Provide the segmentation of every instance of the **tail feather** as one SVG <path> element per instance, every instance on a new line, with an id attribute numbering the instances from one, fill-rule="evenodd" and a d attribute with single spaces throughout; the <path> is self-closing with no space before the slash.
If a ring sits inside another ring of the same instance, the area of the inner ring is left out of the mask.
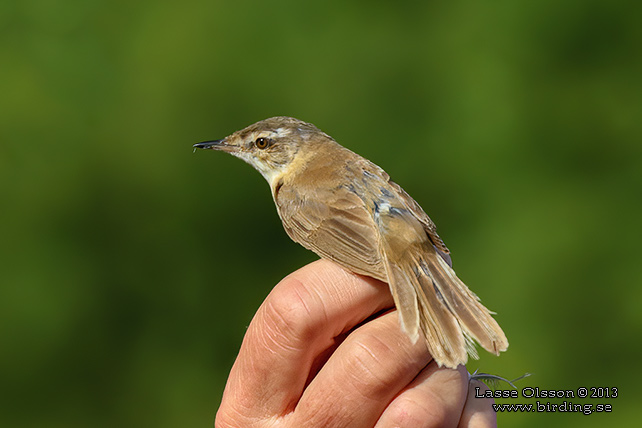
<path id="1" fill-rule="evenodd" d="M 393 296 L 405 296 L 404 300 L 395 298 L 402 326 L 412 339 L 416 341 L 420 333 L 425 339 L 432 356 L 436 361 L 448 366 L 456 367 L 460 361 L 465 360 L 464 339 L 457 320 L 445 305 L 441 304 L 436 294 L 436 289 L 429 284 L 430 280 L 415 267 L 409 264 L 403 265 L 388 263 L 387 266 L 389 281 Z M 412 304 L 406 304 L 409 300 Z"/>
<path id="2" fill-rule="evenodd" d="M 491 312 L 480 303 L 479 299 L 456 275 L 450 267 L 433 248 L 424 247 L 423 251 L 413 252 L 418 255 L 412 258 L 409 253 L 393 261 L 386 259 L 386 269 L 390 286 L 399 314 L 403 330 L 414 340 L 418 340 L 419 330 L 426 341 L 432 356 L 439 365 L 454 368 L 467 362 L 468 355 L 478 359 L 474 341 L 479 342 L 482 347 L 491 353 L 498 354 L 506 349 L 508 345 L 507 339 L 498 324 L 491 316 Z"/>
<path id="3" fill-rule="evenodd" d="M 390 263 L 386 260 L 386 268 L 390 290 L 396 306 L 398 310 L 401 327 L 408 335 L 413 342 L 417 341 L 419 337 L 420 327 L 420 315 L 423 311 L 420 310 L 416 291 L 416 287 L 403 286 L 410 283 L 410 281 L 403 269 L 394 264 Z"/>
<path id="4" fill-rule="evenodd" d="M 417 291 L 421 310 L 420 314 L 421 328 L 427 341 L 431 342 L 431 337 L 438 336 L 438 341 L 441 345 L 442 355 L 435 356 L 434 345 L 431 349 L 431 353 L 438 363 L 455 368 L 459 363 L 464 364 L 467 359 L 467 351 L 469 347 L 468 340 L 461 330 L 458 320 L 455 315 L 444 303 L 439 288 L 434 286 L 434 281 L 418 268 L 419 264 L 417 260 L 413 270 L 417 281 L 412 284 Z"/>
<path id="5" fill-rule="evenodd" d="M 435 285 L 438 286 L 450 310 L 454 312 L 465 334 L 471 336 L 487 351 L 497 355 L 508 348 L 508 342 L 506 336 L 497 322 L 492 316 L 492 312 L 482 305 L 479 298 L 458 278 L 453 270 L 438 256 L 434 254 L 428 257 L 429 262 L 426 269 L 433 277 Z"/>
<path id="6" fill-rule="evenodd" d="M 399 314 L 402 328 L 414 341 L 423 336 L 434 359 L 439 365 L 454 368 L 467 362 L 468 354 L 477 358 L 474 340 L 491 353 L 497 354 L 507 348 L 508 342 L 497 322 L 491 317 L 491 312 L 482 305 L 479 299 L 456 275 L 450 266 L 440 255 L 426 234 L 421 223 L 407 211 L 387 207 L 378 211 L 375 218 L 380 231 L 379 235 L 381 252 L 389 285 Z"/>

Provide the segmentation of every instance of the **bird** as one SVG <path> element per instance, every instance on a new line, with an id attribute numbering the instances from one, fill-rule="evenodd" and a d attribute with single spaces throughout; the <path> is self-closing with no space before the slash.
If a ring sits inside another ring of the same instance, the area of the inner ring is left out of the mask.
<path id="1" fill-rule="evenodd" d="M 259 171 L 269 184 L 278 214 L 289 237 L 306 248 L 354 273 L 374 278 L 388 284 L 399 316 L 401 328 L 415 344 L 422 336 L 434 361 L 441 367 L 454 368 L 468 361 L 468 356 L 478 358 L 475 342 L 491 353 L 498 355 L 508 347 L 507 338 L 492 314 L 457 276 L 452 268 L 450 252 L 438 234 L 434 223 L 415 200 L 390 178 L 382 168 L 344 147 L 314 125 L 292 117 L 278 116 L 259 121 L 222 139 L 193 144 L 194 149 L 211 149 L 228 153 L 243 160 Z"/>

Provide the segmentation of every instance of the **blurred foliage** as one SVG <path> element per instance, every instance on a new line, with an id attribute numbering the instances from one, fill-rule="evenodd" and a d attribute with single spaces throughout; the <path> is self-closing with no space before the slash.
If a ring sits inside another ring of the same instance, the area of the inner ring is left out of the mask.
<path id="1" fill-rule="evenodd" d="M 211 426 L 229 370 L 251 317 L 272 286 L 283 276 L 317 257 L 291 242 L 283 232 L 263 179 L 238 159 L 209 152 L 192 153 L 192 143 L 226 135 L 253 122 L 273 115 L 291 115 L 314 123 L 348 147 L 381 165 L 428 210 L 453 253 L 458 273 L 498 314 L 512 345 L 501 358 L 484 355 L 468 367 L 512 378 L 533 371 L 519 386 L 572 389 L 596 386 L 619 387 L 612 413 L 605 415 L 523 413 L 498 415 L 507 426 L 631 426 L 640 397 L 634 365 L 640 358 L 641 312 L 642 124 L 642 9 L 638 3 L 621 1 L 370 2 L 221 1 L 11 0 L 0 2 L 0 388 L 0 427 Z"/>

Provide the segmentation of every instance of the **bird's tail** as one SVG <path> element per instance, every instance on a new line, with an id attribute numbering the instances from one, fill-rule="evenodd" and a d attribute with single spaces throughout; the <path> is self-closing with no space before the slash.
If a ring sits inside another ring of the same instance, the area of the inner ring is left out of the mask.
<path id="1" fill-rule="evenodd" d="M 413 340 L 417 340 L 420 334 L 425 337 L 431 354 L 438 365 L 453 368 L 466 363 L 469 354 L 474 358 L 478 358 L 474 343 L 475 340 L 486 350 L 497 355 L 508 348 L 508 342 L 504 333 L 487 308 L 482 305 L 478 297 L 458 278 L 453 270 L 429 243 L 425 243 L 418 248 L 410 248 L 396 258 L 393 251 L 386 251 L 386 241 L 382 242 L 386 263 L 386 269 L 390 286 L 400 317 L 402 327 Z"/>

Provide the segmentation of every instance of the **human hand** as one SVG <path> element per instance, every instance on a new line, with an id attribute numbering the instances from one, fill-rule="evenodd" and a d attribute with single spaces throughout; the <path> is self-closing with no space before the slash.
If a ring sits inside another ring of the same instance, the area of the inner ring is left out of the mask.
<path id="1" fill-rule="evenodd" d="M 258 310 L 247 331 L 237 359 L 232 368 L 216 418 L 216 427 L 421 427 L 425 426 L 496 427 L 496 416 L 491 406 L 492 399 L 474 398 L 474 386 L 486 387 L 479 381 L 469 382 L 466 368 L 460 365 L 457 370 L 436 367 L 423 341 L 413 344 L 400 328 L 396 311 L 390 310 L 394 305 L 387 285 L 377 280 L 353 274 L 327 260 L 318 260 L 289 275 L 274 288 Z"/>

